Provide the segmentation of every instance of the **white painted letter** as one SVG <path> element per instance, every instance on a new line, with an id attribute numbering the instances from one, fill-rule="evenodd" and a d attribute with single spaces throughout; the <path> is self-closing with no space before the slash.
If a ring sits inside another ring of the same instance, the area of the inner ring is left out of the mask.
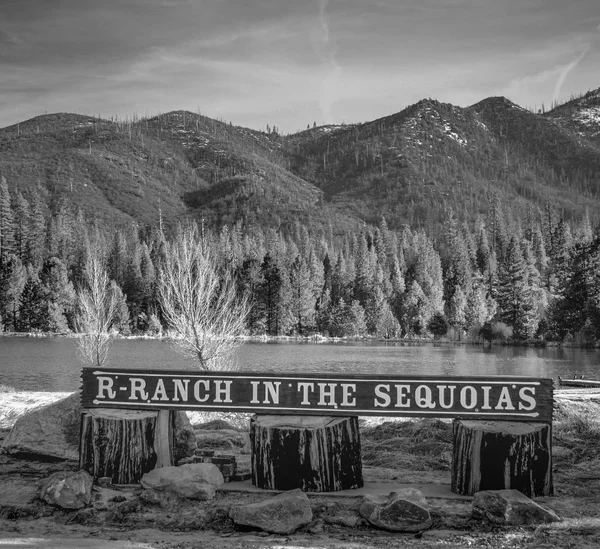
<path id="1" fill-rule="evenodd" d="M 519 394 L 520 399 L 528 403 L 529 404 L 528 408 L 521 403 L 519 403 L 519 410 L 530 411 L 535 409 L 537 403 L 534 397 L 535 395 L 535 387 L 521 387 Z M 532 393 L 529 396 L 526 392 Z"/>
<path id="2" fill-rule="evenodd" d="M 454 397 L 456 386 L 454 385 L 450 386 L 442 385 L 438 385 L 439 403 L 441 408 L 448 409 L 452 408 L 454 405 Z M 450 393 L 449 398 L 450 402 L 446 403 L 445 393 L 448 388 Z"/>
<path id="3" fill-rule="evenodd" d="M 342 399 L 341 406 L 356 406 L 356 399 L 352 396 L 351 392 L 356 391 L 356 384 L 347 384 L 341 383 L 342 391 Z"/>
<path id="4" fill-rule="evenodd" d="M 130 395 L 129 400 L 137 400 L 136 393 L 139 393 L 139 399 L 145 401 L 148 399 L 148 395 L 145 390 L 146 384 L 145 380 L 141 378 L 130 378 Z"/>
<path id="5" fill-rule="evenodd" d="M 251 381 L 252 389 L 252 400 L 249 402 L 252 404 L 257 404 L 259 403 L 258 396 L 258 386 L 260 383 L 260 381 Z"/>
<path id="6" fill-rule="evenodd" d="M 416 405 L 420 408 L 427 408 L 431 409 L 435 408 L 435 404 L 432 398 L 432 392 L 430 387 L 426 385 L 421 385 L 416 388 L 415 393 L 415 401 Z"/>
<path id="7" fill-rule="evenodd" d="M 230 387 L 233 381 L 229 380 L 214 380 L 213 382 L 215 386 L 215 397 L 214 402 L 217 403 L 225 402 L 226 403 L 231 403 L 232 401 L 230 397 Z M 224 382 L 225 388 L 220 387 Z M 224 399 L 221 398 L 224 397 Z"/>
<path id="8" fill-rule="evenodd" d="M 513 406 L 508 387 L 503 387 L 497 404 L 495 408 L 497 410 L 515 410 L 515 407 Z"/>
<path id="9" fill-rule="evenodd" d="M 318 404 L 319 406 L 323 406 L 327 405 L 332 406 L 336 406 L 335 397 L 335 390 L 338 383 L 318 383 L 320 391 L 320 398 Z M 326 402 L 326 397 L 329 402 Z M 328 390 L 325 389 L 328 387 Z"/>
<path id="10" fill-rule="evenodd" d="M 156 387 L 155 392 L 151 400 L 156 401 L 156 400 L 167 401 L 169 400 L 167 394 L 163 378 L 159 378 Z M 160 398 L 159 396 L 160 393 Z"/>
<path id="11" fill-rule="evenodd" d="M 188 401 L 188 391 L 189 379 L 183 379 L 185 380 L 177 379 L 173 379 L 174 387 L 174 392 L 173 401 L 176 402 L 180 401 L 180 396 L 184 403 Z"/>
<path id="12" fill-rule="evenodd" d="M 301 405 L 310 405 L 310 401 L 308 399 L 308 395 L 309 389 L 312 393 L 314 390 L 314 383 L 306 382 L 299 382 L 298 385 L 298 391 L 302 391 L 303 395 L 303 398 L 301 402 Z"/>
<path id="13" fill-rule="evenodd" d="M 279 388 L 282 383 L 278 381 L 276 382 L 272 382 L 263 382 L 265 387 L 265 398 L 263 402 L 265 404 L 269 404 L 269 397 L 274 404 L 279 404 Z"/>
<path id="14" fill-rule="evenodd" d="M 483 404 L 481 407 L 482 410 L 490 410 L 491 406 L 489 405 L 491 386 L 482 386 L 483 394 Z"/>
<path id="15" fill-rule="evenodd" d="M 209 380 L 198 380 L 194 385 L 194 397 L 197 402 L 202 403 L 207 402 L 209 399 L 208 393 L 209 385 Z M 202 398 L 200 395 L 200 385 L 204 385 L 204 392 L 205 394 Z"/>
<path id="16" fill-rule="evenodd" d="M 410 385 L 404 384 L 396 384 L 396 402 L 395 407 L 401 407 L 403 408 L 410 407 L 410 400 L 407 394 L 410 388 Z"/>
<path id="17" fill-rule="evenodd" d="M 477 407 L 477 393 L 476 389 L 472 386 L 466 386 L 461 389 L 460 396 L 460 402 L 462 407 L 466 409 L 471 409 Z M 467 393 L 471 393 L 468 396 Z M 466 400 L 469 399 L 469 402 Z"/>
<path id="18" fill-rule="evenodd" d="M 109 399 L 115 398 L 116 392 L 112 388 L 114 383 L 112 378 L 103 376 L 99 376 L 97 379 L 99 384 L 97 397 L 98 399 L 105 398 L 103 394 L 105 390 Z"/>
<path id="19" fill-rule="evenodd" d="M 391 404 L 391 399 L 388 393 L 390 389 L 390 386 L 386 384 L 380 384 L 375 387 L 374 391 L 377 398 L 381 398 L 383 401 L 374 400 L 374 407 L 387 407 Z"/>

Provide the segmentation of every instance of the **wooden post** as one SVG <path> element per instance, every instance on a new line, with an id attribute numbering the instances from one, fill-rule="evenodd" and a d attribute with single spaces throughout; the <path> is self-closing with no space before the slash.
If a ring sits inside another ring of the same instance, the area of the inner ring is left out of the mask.
<path id="1" fill-rule="evenodd" d="M 451 491 L 463 495 L 472 495 L 476 492 L 483 490 L 516 489 L 528 497 L 553 495 L 551 452 L 551 423 L 530 423 L 471 421 L 456 419 L 453 424 L 453 439 L 454 443 L 451 484 Z"/>
<path id="2" fill-rule="evenodd" d="M 251 420 L 250 429 L 252 469 L 252 481 L 255 486 L 267 489 L 289 490 L 299 488 L 308 492 L 324 492 L 358 488 L 363 486 L 360 438 L 357 417 L 255 415 Z"/>
<path id="3" fill-rule="evenodd" d="M 80 440 L 80 467 L 90 473 L 94 478 L 110 477 L 115 484 L 130 484 L 139 482 L 143 475 L 158 466 L 173 465 L 173 411 L 136 411 L 113 409 L 89 409 L 82 413 Z"/>

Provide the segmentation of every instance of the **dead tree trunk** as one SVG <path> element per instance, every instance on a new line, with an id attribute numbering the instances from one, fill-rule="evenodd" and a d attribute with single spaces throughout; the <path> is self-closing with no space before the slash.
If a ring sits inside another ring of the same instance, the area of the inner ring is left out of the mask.
<path id="1" fill-rule="evenodd" d="M 173 413 L 167 410 L 155 411 L 139 411 L 108 409 L 88 409 L 82 413 L 80 440 L 80 467 L 89 472 L 94 479 L 101 477 L 110 477 L 115 484 L 128 484 L 137 483 L 145 473 L 157 467 L 173 465 L 173 453 L 174 441 L 173 432 L 174 418 Z"/>
<path id="2" fill-rule="evenodd" d="M 553 494 L 551 454 L 551 425 L 540 423 L 495 422 L 455 420 L 453 426 L 453 438 L 454 442 L 451 483 L 451 490 L 457 494 L 470 495 L 482 490 L 516 489 L 529 497 L 538 496 L 548 496 Z"/>
<path id="3" fill-rule="evenodd" d="M 299 488 L 307 492 L 325 492 L 359 488 L 363 486 L 360 438 L 357 417 L 297 416 L 257 415 L 252 418 L 250 427 L 252 470 L 252 481 L 255 486 L 266 489 L 289 490 Z"/>

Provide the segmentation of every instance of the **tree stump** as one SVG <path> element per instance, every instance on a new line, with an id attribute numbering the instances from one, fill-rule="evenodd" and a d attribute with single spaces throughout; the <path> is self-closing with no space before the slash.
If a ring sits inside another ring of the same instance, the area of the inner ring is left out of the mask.
<path id="1" fill-rule="evenodd" d="M 363 486 L 360 437 L 357 417 L 255 415 L 251 420 L 250 427 L 252 471 L 252 482 L 255 486 L 266 489 L 289 490 L 299 488 L 306 492 L 325 492 L 359 488 Z"/>
<path id="2" fill-rule="evenodd" d="M 515 489 L 529 497 L 553 495 L 551 457 L 551 425 L 542 423 L 491 422 L 483 421 L 456 420 L 453 424 L 453 456 L 451 482 L 451 490 L 457 494 L 470 495 L 483 490 Z"/>
<path id="3" fill-rule="evenodd" d="M 144 474 L 158 467 L 173 465 L 173 456 L 174 440 L 173 433 L 174 417 L 173 412 L 167 410 L 155 411 L 139 411 L 116 409 L 87 409 L 82 414 L 80 440 L 80 468 L 88 471 L 93 478 L 110 477 L 115 484 L 136 484 Z"/>

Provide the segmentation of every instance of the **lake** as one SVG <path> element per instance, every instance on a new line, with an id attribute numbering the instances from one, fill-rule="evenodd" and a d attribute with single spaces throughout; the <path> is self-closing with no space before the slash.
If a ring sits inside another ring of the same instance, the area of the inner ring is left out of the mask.
<path id="1" fill-rule="evenodd" d="M 549 347 L 537 348 L 495 346 L 489 349 L 474 345 L 460 345 L 425 343 L 383 342 L 253 342 L 245 343 L 239 350 L 236 358 L 241 369 L 252 371 L 284 372 L 288 371 L 444 375 L 523 375 L 554 378 L 583 374 L 590 377 L 600 377 L 600 350 Z M 81 364 L 78 359 L 75 340 L 67 338 L 0 337 L 0 384 L 26 391 L 73 391 L 79 388 Z M 112 342 L 107 366 L 115 367 L 157 369 L 194 369 L 189 360 L 176 353 L 168 342 L 156 340 L 120 339 Z"/>

